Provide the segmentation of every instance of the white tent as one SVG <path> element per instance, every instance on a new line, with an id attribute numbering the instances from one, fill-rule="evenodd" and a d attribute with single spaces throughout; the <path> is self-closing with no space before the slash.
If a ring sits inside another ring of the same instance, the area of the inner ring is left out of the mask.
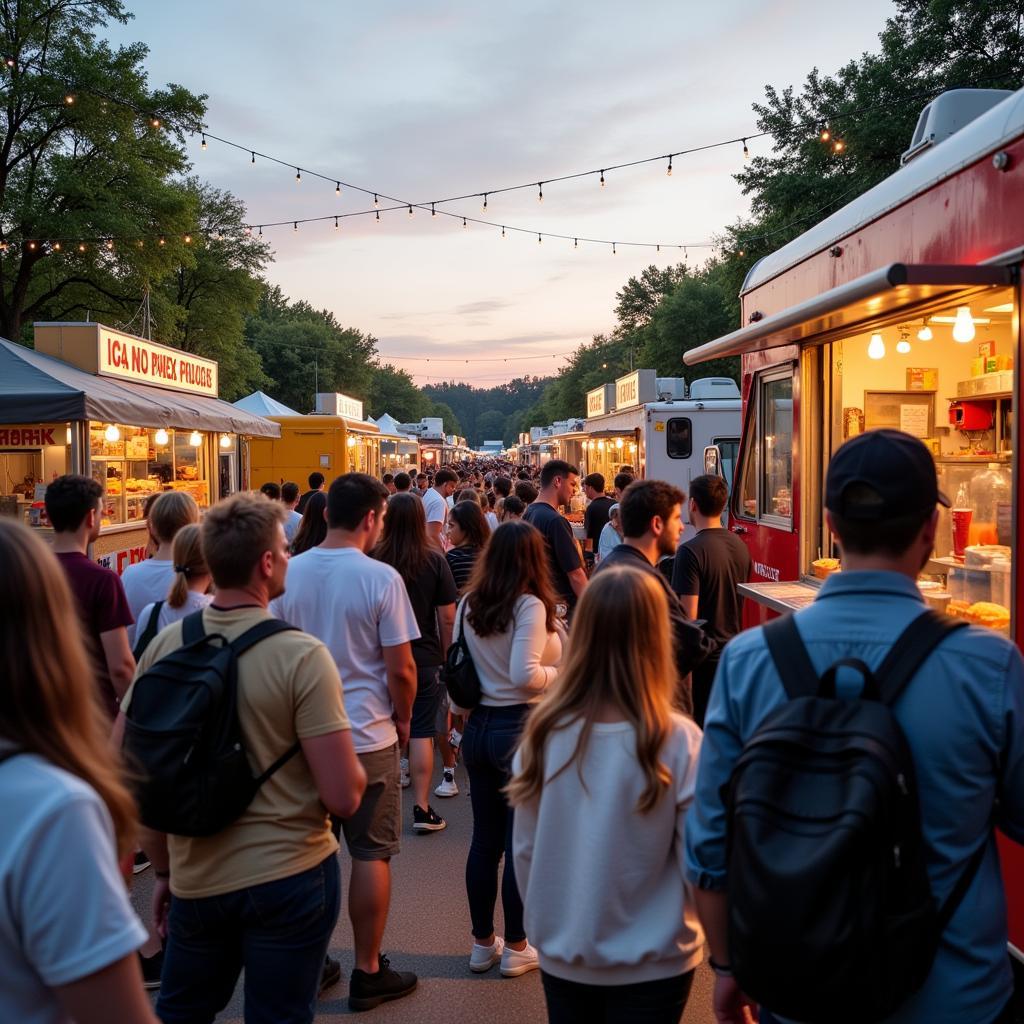
<path id="1" fill-rule="evenodd" d="M 397 421 L 388 413 L 384 413 L 374 421 L 377 425 L 382 433 L 397 435 L 405 435 L 407 432 L 401 428 L 401 424 Z"/>
<path id="2" fill-rule="evenodd" d="M 255 392 L 233 403 L 234 407 L 259 416 L 296 416 L 301 414 L 270 397 L 260 390 Z"/>

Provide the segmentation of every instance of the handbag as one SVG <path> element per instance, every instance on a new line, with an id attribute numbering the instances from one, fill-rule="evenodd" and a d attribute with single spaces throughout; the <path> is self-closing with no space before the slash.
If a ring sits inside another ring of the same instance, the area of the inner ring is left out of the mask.
<path id="1" fill-rule="evenodd" d="M 463 601 L 457 625 L 457 635 L 448 649 L 441 672 L 441 676 L 451 701 L 454 705 L 467 710 L 475 708 L 480 702 L 482 695 L 480 680 L 465 638 L 464 621 L 468 598 Z"/>

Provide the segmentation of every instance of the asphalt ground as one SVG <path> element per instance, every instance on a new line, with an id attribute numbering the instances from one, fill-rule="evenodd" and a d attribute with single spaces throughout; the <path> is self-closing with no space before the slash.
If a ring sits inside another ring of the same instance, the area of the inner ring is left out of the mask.
<path id="1" fill-rule="evenodd" d="M 439 833 L 413 834 L 411 827 L 412 803 L 409 790 L 404 791 L 402 852 L 393 861 L 393 894 L 383 949 L 396 969 L 415 971 L 419 977 L 418 989 L 409 997 L 358 1015 L 347 1008 L 348 978 L 353 965 L 352 933 L 346 910 L 350 860 L 342 845 L 342 907 L 329 950 L 342 964 L 342 981 L 324 993 L 318 1004 L 317 1023 L 356 1017 L 396 1024 L 518 1024 L 547 1021 L 539 971 L 516 978 L 502 978 L 496 967 L 485 975 L 472 974 L 467 967 L 472 940 L 463 874 L 471 835 L 472 821 L 467 779 L 461 767 L 456 772 L 461 795 L 447 799 L 431 798 L 436 811 L 449 822 L 447 829 Z M 714 1024 L 711 1009 L 712 974 L 704 964 L 699 968 L 682 1024 Z M 149 869 L 133 880 L 132 901 L 143 920 L 147 919 L 153 874 Z M 221 1021 L 243 1021 L 242 985 L 240 980 L 232 1000 L 217 1019 Z M 501 934 L 500 898 L 495 925 Z"/>

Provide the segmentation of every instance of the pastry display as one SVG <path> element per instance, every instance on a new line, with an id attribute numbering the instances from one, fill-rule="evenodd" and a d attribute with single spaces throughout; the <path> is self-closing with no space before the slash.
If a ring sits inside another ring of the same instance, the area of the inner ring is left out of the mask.
<path id="1" fill-rule="evenodd" d="M 978 601 L 972 604 L 962 600 L 951 600 L 946 607 L 947 614 L 964 619 L 975 624 L 998 630 L 1007 630 L 1010 623 L 1010 610 L 1004 606 L 993 602 Z"/>
<path id="2" fill-rule="evenodd" d="M 812 570 L 815 576 L 820 579 L 825 579 L 830 575 L 841 570 L 840 560 L 833 558 L 821 558 L 812 562 Z"/>

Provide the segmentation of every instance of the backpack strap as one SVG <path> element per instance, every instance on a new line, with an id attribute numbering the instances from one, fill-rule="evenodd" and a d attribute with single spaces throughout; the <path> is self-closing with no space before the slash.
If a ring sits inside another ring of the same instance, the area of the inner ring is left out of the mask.
<path id="1" fill-rule="evenodd" d="M 200 640 L 207 634 L 203 622 L 203 610 L 201 609 L 191 613 L 182 620 L 182 646 L 189 646 Z"/>
<path id="2" fill-rule="evenodd" d="M 817 695 L 819 676 L 812 663 L 795 622 L 794 614 L 787 614 L 767 623 L 762 629 L 768 649 L 789 699 Z"/>
<path id="3" fill-rule="evenodd" d="M 160 613 L 165 602 L 161 600 L 154 603 L 152 609 L 151 614 L 143 631 L 137 638 L 132 653 L 137 662 L 148 646 L 155 637 L 158 631 L 158 621 Z"/>
<path id="4" fill-rule="evenodd" d="M 253 646 L 261 641 L 284 631 L 297 630 L 297 628 L 279 619 L 268 619 L 257 624 L 235 639 L 230 645 L 236 657 L 240 656 Z"/>
<path id="5" fill-rule="evenodd" d="M 881 699 L 887 706 L 892 706 L 926 660 L 949 634 L 968 625 L 966 621 L 927 610 L 911 622 L 895 642 L 890 651 L 875 674 L 881 689 Z"/>
<path id="6" fill-rule="evenodd" d="M 949 896 L 939 911 L 937 922 L 937 934 L 943 934 L 951 921 L 954 914 L 964 898 L 985 857 L 991 838 L 991 828 L 987 828 L 984 839 L 972 856 Z"/>

